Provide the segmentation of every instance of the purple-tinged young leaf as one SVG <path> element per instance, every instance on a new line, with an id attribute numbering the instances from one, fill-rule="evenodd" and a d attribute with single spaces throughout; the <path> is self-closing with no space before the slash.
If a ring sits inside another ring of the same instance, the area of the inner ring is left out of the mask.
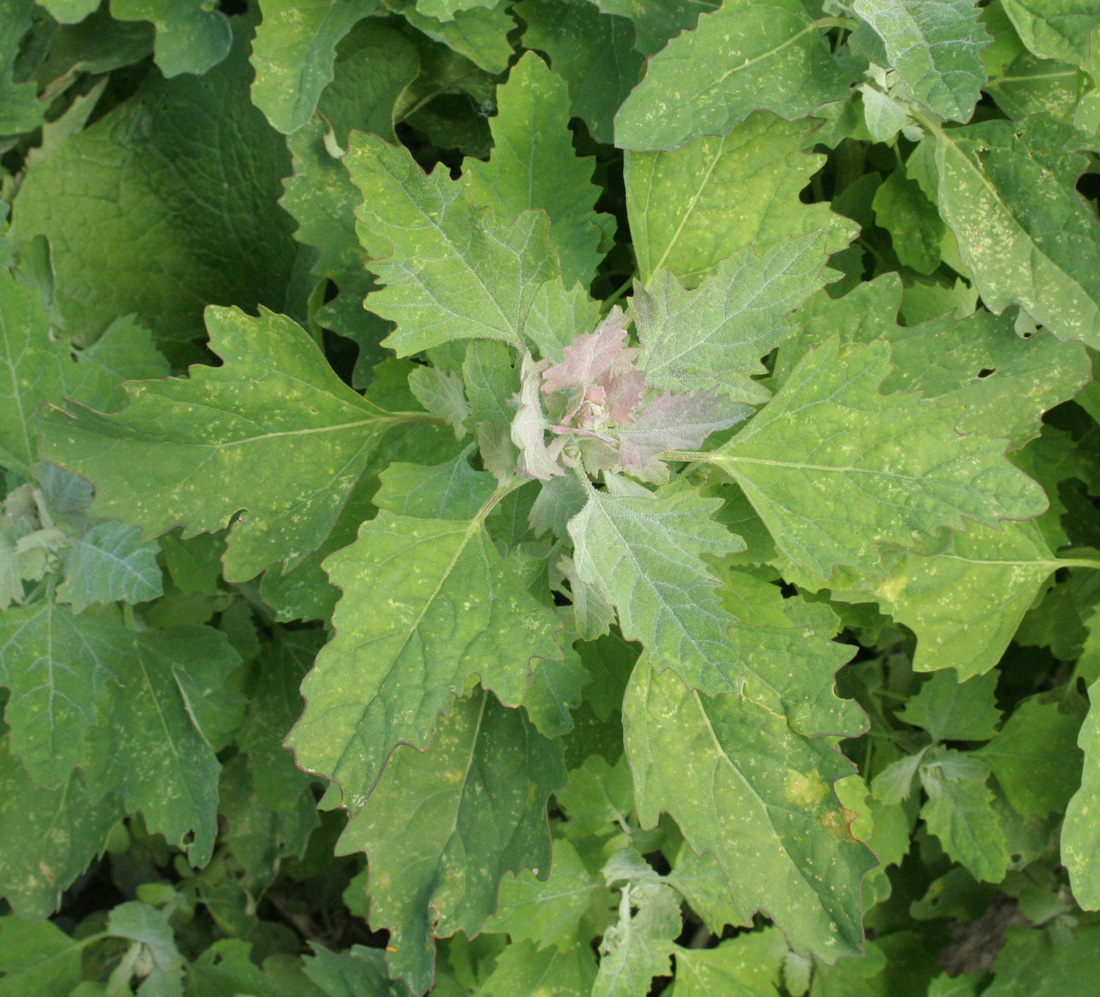
<path id="1" fill-rule="evenodd" d="M 564 391 L 574 388 L 588 388 L 595 385 L 607 374 L 615 375 L 630 369 L 638 352 L 636 348 L 624 347 L 628 317 L 616 305 L 593 334 L 579 334 L 570 345 L 564 348 L 564 361 L 545 370 L 543 390 L 547 392 Z"/>
<path id="2" fill-rule="evenodd" d="M 606 385 L 606 412 L 615 423 L 623 423 L 631 421 L 634 411 L 641 402 L 647 379 L 641 370 L 631 369 L 611 378 Z"/>
<path id="3" fill-rule="evenodd" d="M 556 457 L 564 444 L 564 439 L 556 440 L 549 449 L 545 443 L 545 432 L 551 425 L 543 412 L 539 392 L 541 376 L 546 366 L 546 360 L 535 362 L 528 353 L 524 358 L 521 371 L 521 385 L 518 410 L 511 427 L 511 439 L 519 449 L 519 472 L 521 476 L 546 480 L 566 473 L 556 462 Z"/>
<path id="4" fill-rule="evenodd" d="M 674 395 L 667 392 L 645 405 L 634 421 L 620 428 L 620 460 L 625 471 L 634 472 L 647 470 L 659 454 L 671 450 L 696 448 L 713 432 L 731 427 L 746 417 L 753 409 L 749 406 L 730 402 L 716 391 Z"/>

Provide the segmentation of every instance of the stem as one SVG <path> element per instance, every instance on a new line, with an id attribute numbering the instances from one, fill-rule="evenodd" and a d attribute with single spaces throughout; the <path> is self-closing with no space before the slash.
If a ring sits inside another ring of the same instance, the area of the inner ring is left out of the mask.
<path id="1" fill-rule="evenodd" d="M 606 309 L 605 314 L 632 286 L 636 275 L 631 274 L 622 285 L 620 285 L 612 295 L 601 303 L 601 308 Z"/>

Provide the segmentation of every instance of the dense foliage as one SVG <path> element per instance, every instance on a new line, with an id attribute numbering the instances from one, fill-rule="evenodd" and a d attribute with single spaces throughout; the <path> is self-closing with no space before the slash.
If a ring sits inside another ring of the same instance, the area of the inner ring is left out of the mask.
<path id="1" fill-rule="evenodd" d="M 1100 343 L 1100 1 L 1080 0 L 266 0 L 0 0 L 0 702 L 0 996 L 464 996 L 1085 997 L 1099 976 L 1100 804 L 1100 399 L 1091 368 Z"/>

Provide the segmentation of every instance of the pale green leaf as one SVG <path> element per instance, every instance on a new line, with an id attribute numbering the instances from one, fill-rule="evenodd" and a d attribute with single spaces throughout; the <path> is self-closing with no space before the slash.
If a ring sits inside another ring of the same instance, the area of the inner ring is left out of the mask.
<path id="1" fill-rule="evenodd" d="M 140 530 L 114 521 L 98 522 L 85 534 L 72 540 L 65 559 L 65 579 L 57 589 L 57 600 L 72 604 L 74 612 L 80 613 L 92 603 L 107 603 L 121 600 L 132 604 L 152 600 L 164 592 L 161 571 L 156 561 L 158 544 L 140 542 Z"/>
<path id="2" fill-rule="evenodd" d="M 556 801 L 563 807 L 568 818 L 564 831 L 573 839 L 619 831 L 633 809 L 633 801 L 630 771 L 625 754 L 612 767 L 601 754 L 592 754 L 585 759 L 581 766 L 570 771 L 568 784 L 555 794 Z"/>
<path id="3" fill-rule="evenodd" d="M 358 813 L 397 744 L 426 748 L 439 715 L 447 711 L 452 697 L 461 694 L 475 676 L 511 707 L 522 702 L 535 659 L 562 657 L 555 635 L 559 625 L 555 612 L 527 593 L 504 564 L 482 523 L 492 503 L 487 501 L 471 520 L 417 519 L 383 510 L 375 519 L 362 525 L 357 542 L 328 558 L 325 568 L 344 594 L 332 618 L 337 636 L 325 647 L 302 687 L 308 706 L 287 742 L 294 747 L 299 765 L 336 781 L 342 789 L 344 807 Z"/>
<path id="4" fill-rule="evenodd" d="M 665 876 L 665 881 L 679 892 L 694 913 L 698 915 L 712 932 L 720 937 L 727 926 L 750 927 L 751 921 L 743 921 L 741 915 L 735 910 L 726 877 L 717 859 L 708 851 L 698 856 L 688 843 L 684 842 L 677 857 L 672 870 Z"/>
<path id="5" fill-rule="evenodd" d="M 1084 753 L 1085 762 L 1080 785 L 1067 806 L 1061 837 L 1061 858 L 1068 869 L 1075 897 L 1084 909 L 1100 909 L 1100 864 L 1095 859 L 1100 850 L 1100 679 L 1089 687 L 1090 710 L 1080 728 L 1077 744 Z"/>
<path id="6" fill-rule="evenodd" d="M 1040 514 L 1047 505 L 1042 489 L 1003 458 L 1003 442 L 955 433 L 955 412 L 921 405 L 914 395 L 883 396 L 878 388 L 890 371 L 889 347 L 883 343 L 854 346 L 842 356 L 836 339 L 805 355 L 776 396 L 736 437 L 704 457 L 735 477 L 772 534 L 779 549 L 795 562 L 825 579 L 839 563 L 872 573 L 880 556 L 879 543 L 909 545 L 945 526 L 963 529 L 966 517 L 996 528 L 1004 518 L 1024 519 Z"/>
<path id="7" fill-rule="evenodd" d="M 216 835 L 217 785 L 220 766 L 214 750 L 239 719 L 239 699 L 226 686 L 226 678 L 241 662 L 223 633 L 201 626 L 181 626 L 134 634 L 138 652 L 121 676 L 122 685 L 114 686 L 101 710 L 99 723 L 89 734 L 86 772 L 90 787 L 97 793 L 115 789 L 122 795 L 127 812 L 142 811 L 150 831 L 163 833 L 170 843 L 185 848 L 192 865 L 202 867 L 210 860 Z"/>
<path id="8" fill-rule="evenodd" d="M 756 378 L 768 373 L 761 360 L 796 329 L 786 317 L 824 283 L 824 237 L 818 233 L 782 242 L 759 256 L 748 247 L 718 265 L 716 272 L 693 291 L 687 291 L 667 268 L 652 279 L 649 291 L 637 283 L 629 306 L 642 349 L 637 363 L 651 386 L 681 391 L 706 390 L 718 385 L 731 400 L 755 404 L 768 400 L 769 392 Z"/>
<path id="9" fill-rule="evenodd" d="M 996 883 L 1002 880 L 1008 868 L 1009 856 L 1004 833 L 993 805 L 995 793 L 986 785 L 990 770 L 977 756 L 949 749 L 937 748 L 926 756 L 920 770 L 921 781 L 929 798 L 920 811 L 929 831 L 938 837 L 947 855 L 964 866 L 976 879 Z"/>
<path id="10" fill-rule="evenodd" d="M 476 8 L 491 8 L 496 6 L 497 0 L 416 0 L 416 7 L 419 12 L 427 16 L 445 21 L 454 19 L 456 15 L 464 11 Z"/>
<path id="11" fill-rule="evenodd" d="M 81 772 L 72 772 L 54 789 L 45 789 L 35 783 L 17 759 L 8 753 L 8 744 L 5 738 L 0 744 L 0 892 L 18 915 L 37 920 L 52 916 L 59 907 L 63 893 L 104 847 L 108 831 L 122 816 L 120 802 L 114 794 L 97 797 L 89 792 Z M 9 970 L 12 964 L 0 958 L 0 965 Z M 0 979 L 0 994 L 7 994 L 4 981 Z"/>
<path id="12" fill-rule="evenodd" d="M 115 415 L 101 415 L 86 409 L 52 410 L 42 422 L 49 458 L 91 479 L 97 488 L 93 512 L 141 525 L 148 535 L 160 533 L 183 521 L 185 536 L 221 530 L 243 509 L 247 510 L 231 528 L 225 560 L 227 580 L 247 580 L 276 560 L 291 567 L 320 545 L 332 528 L 347 497 L 387 427 L 399 420 L 343 385 L 309 335 L 291 319 L 264 311 L 257 319 L 233 309 L 210 308 L 208 315 L 212 349 L 225 361 L 221 367 L 193 366 L 187 379 L 134 382 L 129 386 L 130 406 Z"/>
<path id="13" fill-rule="evenodd" d="M 808 121 L 790 122 L 760 111 L 720 138 L 700 138 L 671 153 L 629 152 L 626 159 L 626 190 L 628 214 L 641 283 L 651 289 L 658 272 L 666 266 L 685 286 L 695 286 L 722 262 L 750 246 L 759 254 L 776 243 L 820 229 L 826 230 L 826 248 L 831 254 L 847 245 L 859 230 L 855 223 L 832 212 L 827 204 L 804 204 L 798 196 L 824 159 L 802 151 L 816 125 Z"/>
<path id="14" fill-rule="evenodd" d="M 461 454 L 442 464 L 428 467 L 400 462 L 391 463 L 380 475 L 381 485 L 373 499 L 375 505 L 398 515 L 423 519 L 454 520 L 471 520 L 494 493 L 495 483 L 488 473 L 474 470 L 468 461 L 473 447 L 469 447 Z"/>
<path id="15" fill-rule="evenodd" d="M 566 839 L 554 840 L 550 877 L 544 881 L 528 869 L 515 878 L 506 878 L 501 885 L 497 912 L 485 925 L 485 932 L 507 932 L 514 942 L 521 940 L 532 941 L 540 950 L 554 945 L 563 955 L 576 945 L 585 915 L 592 902 L 606 893 L 603 881 L 588 871 L 576 850 Z"/>
<path id="16" fill-rule="evenodd" d="M 1100 24 L 1100 4 L 1095 0 L 1002 0 L 1002 5 L 1025 44 L 1032 53 L 1042 59 L 1057 59 L 1084 66 L 1094 53 L 1093 44 L 1097 28 Z"/>
<path id="17" fill-rule="evenodd" d="M 744 548 L 739 538 L 711 519 L 718 501 L 699 497 L 690 489 L 674 489 L 650 498 L 615 496 L 593 490 L 582 512 L 569 522 L 569 533 L 575 544 L 574 560 L 582 581 L 597 586 L 607 600 L 616 607 L 624 638 L 643 641 L 657 670 L 672 668 L 691 686 L 713 693 L 738 689 L 742 681 L 742 658 L 727 634 L 737 620 L 725 611 L 716 592 L 717 582 L 701 558 L 704 554 L 716 557 Z"/>
<path id="18" fill-rule="evenodd" d="M 98 0 L 43 0 L 42 4 L 58 22 L 65 24 L 77 24 L 94 11 L 99 5 Z"/>
<path id="19" fill-rule="evenodd" d="M 596 975 L 596 965 L 594 956 L 589 947 L 576 945 L 563 952 L 553 947 L 539 951 L 528 941 L 510 944 L 497 958 L 492 972 L 478 991 L 479 997 L 567 997 L 590 994 Z"/>
<path id="20" fill-rule="evenodd" d="M 935 159 L 939 179 L 938 200 L 940 212 L 957 239 L 961 259 L 974 276 L 976 286 L 988 308 L 998 313 L 1010 304 L 1018 304 L 1061 339 L 1078 339 L 1095 347 L 1100 344 L 1100 224 L 1073 188 L 1086 163 L 1078 154 L 1062 151 L 1073 130 L 1041 114 L 1022 122 L 993 121 L 935 133 Z"/>
<path id="21" fill-rule="evenodd" d="M 993 673 L 959 682 L 954 670 L 941 670 L 933 674 L 908 701 L 898 715 L 905 722 L 925 729 L 935 741 L 959 740 L 964 741 L 984 741 L 994 737 L 1002 712 L 995 707 L 995 694 L 998 675 Z"/>
<path id="22" fill-rule="evenodd" d="M 973 0 L 855 0 L 853 10 L 873 28 L 884 42 L 888 58 L 914 98 L 941 117 L 962 122 L 969 120 L 986 78 L 979 52 L 992 41 L 979 21 L 980 11 Z"/>
<path id="23" fill-rule="evenodd" d="M 471 413 L 465 396 L 462 377 L 455 371 L 446 371 L 430 366 L 420 366 L 409 375 L 409 387 L 413 394 L 426 411 L 447 423 L 454 431 L 457 439 L 461 439 L 468 433 L 465 425 Z"/>
<path id="24" fill-rule="evenodd" d="M 204 74 L 224 60 L 230 50 L 233 33 L 228 20 L 217 8 L 199 0 L 110 0 L 111 15 L 120 20 L 140 20 L 152 22 L 156 28 L 155 61 L 166 78 L 184 74 Z"/>
<path id="25" fill-rule="evenodd" d="M 345 162 L 365 201 L 356 211 L 358 232 L 373 259 L 371 266 L 386 286 L 368 297 L 370 309 L 399 326 L 384 342 L 402 357 L 456 339 L 492 338 L 522 349 L 527 315 L 540 286 L 560 275 L 556 256 L 547 241 L 547 215 L 525 210 L 510 226 L 499 223 L 490 208 L 477 212 L 465 197 L 464 184 L 451 180 L 443 167 L 426 176 L 404 148 L 393 148 L 374 136 L 354 134 Z"/>
<path id="26" fill-rule="evenodd" d="M 719 5 L 719 0 L 588 0 L 597 6 L 603 13 L 621 16 L 632 21 L 637 35 L 636 48 L 647 56 L 660 51 L 668 41 L 684 30 L 690 30 L 695 27 L 700 13 L 706 12 Z"/>
<path id="27" fill-rule="evenodd" d="M 600 948 L 601 958 L 591 997 L 629 997 L 649 991 L 653 978 L 671 976 L 670 957 L 675 948 L 675 939 L 682 929 L 680 902 L 674 890 L 659 882 L 628 882 L 623 888 L 618 921 L 606 930 Z"/>
<path id="28" fill-rule="evenodd" d="M 0 918 L 0 962 L 6 973 L 0 980 L 0 996 L 5 997 L 40 997 L 45 994 L 68 994 L 81 980 L 82 952 L 88 940 L 75 940 L 48 921 L 26 921 L 11 915 Z"/>
<path id="29" fill-rule="evenodd" d="M 148 959 L 149 964 L 142 973 L 144 979 L 138 990 L 139 997 L 183 997 L 183 980 L 184 960 L 176 945 L 172 927 L 165 912 L 138 901 L 130 901 L 113 908 L 108 916 L 107 933 L 138 943 L 141 947 L 141 955 Z"/>
<path id="30" fill-rule="evenodd" d="M 69 609 L 46 599 L 27 607 L 9 609 L 0 614 L 0 682 L 11 690 L 4 717 L 12 732 L 12 751 L 21 758 L 33 778 L 48 789 L 56 789 L 67 779 L 73 767 L 84 758 L 84 735 L 95 722 L 95 706 L 107 693 L 109 683 L 122 681 L 134 659 L 133 636 L 113 615 L 74 615 Z"/>
<path id="31" fill-rule="evenodd" d="M 373 12 L 377 0 L 261 0 L 262 22 L 257 28 L 252 57 L 256 76 L 251 88 L 252 99 L 278 131 L 289 134 L 301 127 L 314 111 L 323 89 L 333 79 L 333 64 L 337 45 L 357 20 Z"/>
<path id="32" fill-rule="evenodd" d="M 838 698 L 834 688 L 834 675 L 852 657 L 852 646 L 831 641 L 841 624 L 835 613 L 825 605 L 806 602 L 799 596 L 784 598 L 779 587 L 746 571 L 725 571 L 721 595 L 724 607 L 737 621 L 729 637 L 742 662 L 741 694 L 777 714 L 784 714 L 793 731 L 806 736 L 833 735 L 857 736 L 866 726 L 866 719 L 855 702 Z"/>
<path id="33" fill-rule="evenodd" d="M 994 739 L 976 754 L 989 765 L 1011 806 L 1024 817 L 1042 817 L 1050 813 L 1062 813 L 1073 795 L 1082 784 L 1081 752 L 1077 745 L 1078 734 L 1083 729 L 1081 713 L 1063 707 L 1056 701 L 1032 695 L 1019 704 Z"/>
<path id="34" fill-rule="evenodd" d="M 576 157 L 568 124 L 570 116 L 566 85 L 536 54 L 528 53 L 512 69 L 507 83 L 497 89 L 498 114 L 489 121 L 495 146 L 488 164 L 469 157 L 464 163 L 464 180 L 470 201 L 476 206 L 491 206 L 499 223 L 510 224 L 525 209 L 543 209 L 550 219 L 549 242 L 559 257 L 564 285 L 571 288 L 577 282 L 587 288 L 603 255 L 598 248 L 614 231 L 613 217 L 595 213 L 594 206 L 601 190 L 591 182 L 595 159 Z"/>
<path id="35" fill-rule="evenodd" d="M 25 245 L 38 234 L 49 239 L 55 323 L 79 343 L 90 344 L 119 316 L 134 315 L 159 338 L 192 339 L 203 335 L 202 315 L 205 304 L 236 304 L 253 312 L 259 303 L 281 311 L 286 307 L 289 280 L 298 249 L 290 235 L 294 223 L 278 205 L 281 178 L 290 173 L 286 143 L 248 99 L 247 25 L 240 23 L 232 56 L 202 77 L 186 74 L 167 81 L 157 72 L 148 73 L 139 89 L 47 157 L 27 167 L 13 213 L 12 234 Z M 218 11 L 202 12 L 198 0 L 159 0 L 165 7 L 225 21 Z"/>
<path id="36" fill-rule="evenodd" d="M 599 142 L 611 143 L 614 115 L 633 87 L 637 84 L 644 60 L 635 47 L 635 29 L 627 18 L 602 14 L 590 3 L 567 0 L 523 0 L 513 8 L 527 26 L 522 41 L 525 48 L 543 51 L 549 56 L 553 70 L 567 82 L 572 103 L 572 114 L 583 120 L 593 138 Z"/>
<path id="37" fill-rule="evenodd" d="M 781 964 L 789 950 L 781 934 L 773 928 L 739 935 L 712 949 L 676 949 L 676 981 L 670 992 L 670 997 L 717 997 L 735 994 L 739 997 L 777 997 Z"/>
<path id="38" fill-rule="evenodd" d="M 763 108 L 789 120 L 803 118 L 822 105 L 845 97 L 856 73 L 835 59 L 803 0 L 727 0 L 719 10 L 700 16 L 696 30 L 684 32 L 648 62 L 645 79 L 633 90 L 615 117 L 615 143 L 619 148 L 673 150 L 703 135 L 723 135 L 753 112 Z"/>
<path id="39" fill-rule="evenodd" d="M 435 935 L 444 938 L 460 930 L 473 937 L 496 909 L 499 885 L 505 873 L 529 869 L 548 875 L 551 851 L 546 814 L 547 796 L 565 781 L 561 744 L 540 736 L 521 711 L 503 708 L 491 693 L 481 692 L 455 703 L 450 714 L 441 721 L 430 748 L 424 753 L 405 745 L 396 748 L 368 802 L 346 828 L 338 844 L 338 853 L 366 851 L 370 870 L 371 924 L 389 928 L 394 949 L 387 959 L 391 973 L 405 979 L 416 994 L 431 985 Z"/>
<path id="40" fill-rule="evenodd" d="M 808 739 L 791 731 L 784 718 L 735 694 L 708 698 L 686 687 L 671 671 L 660 674 L 640 660 L 628 688 L 624 708 L 627 751 L 631 759 L 639 818 L 644 827 L 655 824 L 661 811 L 668 811 L 696 851 L 711 850 L 727 876 L 735 909 L 743 922 L 759 909 L 767 912 L 799 951 L 812 950 L 828 960 L 857 952 L 862 942 L 860 879 L 875 863 L 870 851 L 850 837 L 846 818 L 829 784 L 852 771 L 851 765 L 823 739 Z"/>
<path id="41" fill-rule="evenodd" d="M 895 620 L 911 628 L 919 639 L 913 665 L 918 672 L 954 667 L 963 680 L 988 672 L 997 664 L 1047 578 L 1059 567 L 1036 524 L 1007 522 L 1000 531 L 974 526 L 963 533 L 951 533 L 946 550 L 933 556 L 910 554 L 890 560 L 890 577 L 854 591 L 851 599 L 858 602 L 863 591 L 875 599 Z"/>

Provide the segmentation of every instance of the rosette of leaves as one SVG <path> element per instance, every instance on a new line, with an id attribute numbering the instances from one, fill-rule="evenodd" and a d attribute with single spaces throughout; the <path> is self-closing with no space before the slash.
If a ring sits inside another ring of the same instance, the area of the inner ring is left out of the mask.
<path id="1" fill-rule="evenodd" d="M 647 482 L 667 479 L 667 467 L 657 458 L 666 451 L 699 446 L 713 432 L 732 427 L 751 410 L 714 390 L 675 394 L 648 386 L 644 372 L 637 367 L 639 348 L 626 346 L 628 316 L 616 305 L 593 333 L 581 333 L 563 350 L 564 360 L 553 365 L 546 359 L 535 361 L 528 352 L 523 358 L 520 391 L 510 437 L 519 449 L 519 474 L 545 480 L 565 474 L 567 466 L 595 476 L 604 471 L 625 472 Z"/>

